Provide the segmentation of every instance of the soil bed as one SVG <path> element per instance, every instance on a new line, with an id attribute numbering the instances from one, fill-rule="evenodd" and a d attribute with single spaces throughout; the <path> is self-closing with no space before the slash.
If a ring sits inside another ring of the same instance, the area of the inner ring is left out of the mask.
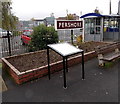
<path id="1" fill-rule="evenodd" d="M 46 50 L 42 50 L 42 51 L 35 52 L 31 54 L 24 55 L 20 55 L 16 57 L 12 57 L 7 59 L 13 66 L 21 72 L 36 68 L 47 65 L 47 52 Z M 79 48 L 84 50 L 85 52 L 94 51 L 94 49 L 95 47 L 107 44 L 109 43 L 97 42 L 85 42 L 87 43 L 83 43 L 77 44 Z M 62 60 L 62 57 L 56 53 L 54 51 L 50 50 L 50 63 L 52 63 Z"/>

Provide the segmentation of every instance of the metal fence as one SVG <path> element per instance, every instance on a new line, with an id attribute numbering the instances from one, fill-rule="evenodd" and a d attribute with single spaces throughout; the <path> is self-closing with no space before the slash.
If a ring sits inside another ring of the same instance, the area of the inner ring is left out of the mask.
<path id="1" fill-rule="evenodd" d="M 20 33 L 17 31 L 13 31 L 9 33 L 11 34 L 9 35 L 8 36 L 7 32 L 1 32 L 0 35 L 0 58 L 8 56 L 21 54 L 24 53 L 29 52 L 29 48 L 28 50 L 29 47 L 26 45 L 22 45 L 21 37 L 21 33 Z M 58 30 L 58 33 L 59 41 L 62 41 L 71 42 L 71 31 L 69 30 Z M 82 30 L 81 32 L 78 28 L 78 30 L 74 30 L 73 33 L 74 33 L 74 37 L 73 37 L 75 41 L 75 36 L 80 36 L 78 35 L 82 34 Z"/>
<path id="2" fill-rule="evenodd" d="M 59 41 L 62 41 L 71 42 L 71 30 L 65 29 L 67 30 L 57 30 L 58 34 Z M 83 34 L 83 30 L 81 29 L 74 29 L 73 32 L 73 40 L 76 41 L 76 37 L 77 37 Z"/>
<path id="3" fill-rule="evenodd" d="M 3 57 L 14 55 L 20 54 L 28 52 L 28 46 L 24 45 L 23 47 L 21 40 L 21 37 L 19 33 L 20 32 L 14 31 L 10 32 L 9 36 L 7 33 L 8 32 L 3 32 L 5 33 L 1 32 L 0 37 L 0 58 Z"/>

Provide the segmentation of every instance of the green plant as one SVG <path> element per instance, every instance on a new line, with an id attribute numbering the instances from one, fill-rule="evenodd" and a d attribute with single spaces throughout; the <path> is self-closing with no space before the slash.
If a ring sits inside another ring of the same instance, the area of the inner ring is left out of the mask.
<path id="1" fill-rule="evenodd" d="M 113 66 L 113 62 L 109 62 L 105 63 L 105 68 L 109 68 Z"/>
<path id="2" fill-rule="evenodd" d="M 44 25 L 40 25 L 36 27 L 34 27 L 32 36 L 31 37 L 30 47 L 30 51 L 35 51 L 43 49 L 46 49 L 47 48 L 47 44 L 51 44 L 59 42 L 58 41 L 58 37 L 57 33 L 54 28 L 55 27 L 47 27 Z"/>
<path id="3" fill-rule="evenodd" d="M 10 1 L 8 2 L 3 2 L 1 3 L 2 5 L 0 5 L 0 9 L 1 7 L 2 6 L 2 12 L 1 10 L 2 16 L 2 21 L 0 21 L 0 27 L 6 30 L 7 30 L 11 31 L 16 29 L 16 25 L 18 24 L 18 19 L 19 21 L 18 17 L 17 17 L 11 12 L 11 8 L 12 2 Z"/>

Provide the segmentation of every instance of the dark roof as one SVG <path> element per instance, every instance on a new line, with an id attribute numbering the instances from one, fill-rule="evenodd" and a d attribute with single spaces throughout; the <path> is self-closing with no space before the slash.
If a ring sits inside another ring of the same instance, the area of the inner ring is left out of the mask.
<path id="1" fill-rule="evenodd" d="M 57 20 L 67 20 L 67 17 L 58 17 Z"/>
<path id="2" fill-rule="evenodd" d="M 120 15 L 103 15 L 96 13 L 88 13 L 83 15 L 79 18 L 91 17 L 89 16 L 101 17 L 120 17 Z"/>
<path id="3" fill-rule="evenodd" d="M 44 19 L 34 19 L 34 21 L 44 21 Z"/>
<path id="4" fill-rule="evenodd" d="M 89 16 L 93 16 L 102 17 L 103 15 L 96 13 L 88 13 L 86 14 L 81 16 L 80 18 L 84 18 Z"/>

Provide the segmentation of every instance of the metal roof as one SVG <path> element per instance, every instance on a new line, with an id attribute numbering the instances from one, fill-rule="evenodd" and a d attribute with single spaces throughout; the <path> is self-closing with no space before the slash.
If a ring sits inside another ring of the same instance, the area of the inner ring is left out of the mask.
<path id="1" fill-rule="evenodd" d="M 111 15 L 103 15 L 96 13 L 88 13 L 86 14 L 81 16 L 80 18 L 93 17 L 120 17 L 120 15 L 113 14 Z"/>
<path id="2" fill-rule="evenodd" d="M 103 15 L 96 13 L 88 13 L 86 14 L 81 16 L 80 18 L 83 18 L 91 16 L 102 17 Z"/>

